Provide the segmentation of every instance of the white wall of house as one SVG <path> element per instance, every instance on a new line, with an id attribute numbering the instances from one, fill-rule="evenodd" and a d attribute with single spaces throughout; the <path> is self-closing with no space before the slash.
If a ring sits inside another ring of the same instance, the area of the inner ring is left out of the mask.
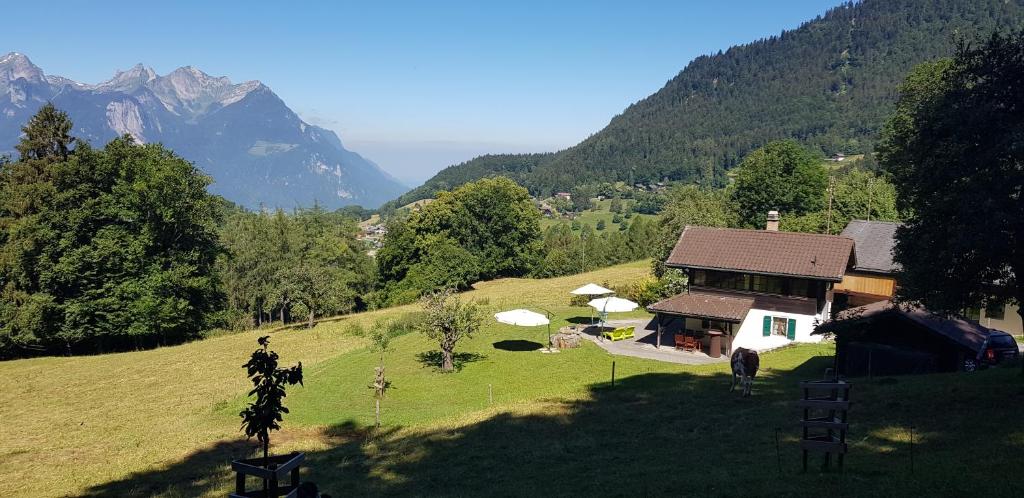
<path id="1" fill-rule="evenodd" d="M 986 310 L 982 307 L 980 315 L 979 323 L 986 327 L 1003 331 L 1018 336 L 1024 334 L 1024 326 L 1022 326 L 1022 320 L 1018 312 L 1018 307 L 1016 304 L 1006 303 L 1002 319 L 994 318 L 987 316 Z"/>
<path id="2" fill-rule="evenodd" d="M 820 342 L 823 338 L 819 335 L 812 335 L 814 328 L 821 319 L 821 315 L 804 315 L 752 308 L 748 313 L 741 324 L 733 341 L 733 349 L 740 347 L 761 351 L 781 347 L 796 342 Z M 764 336 L 763 332 L 764 316 L 775 318 L 793 319 L 796 321 L 794 339 L 790 340 L 786 336 L 776 335 L 773 330 L 769 336 Z"/>

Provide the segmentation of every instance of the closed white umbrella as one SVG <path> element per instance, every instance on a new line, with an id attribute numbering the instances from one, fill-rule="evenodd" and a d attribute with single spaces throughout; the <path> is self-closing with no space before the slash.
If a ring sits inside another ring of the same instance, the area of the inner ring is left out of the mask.
<path id="1" fill-rule="evenodd" d="M 551 351 L 551 344 L 550 321 L 548 317 L 539 313 L 524 309 L 516 309 L 502 312 L 494 314 L 495 319 L 501 323 L 517 326 L 534 327 L 532 326 L 548 325 L 548 340 L 549 338 L 548 350 Z"/>

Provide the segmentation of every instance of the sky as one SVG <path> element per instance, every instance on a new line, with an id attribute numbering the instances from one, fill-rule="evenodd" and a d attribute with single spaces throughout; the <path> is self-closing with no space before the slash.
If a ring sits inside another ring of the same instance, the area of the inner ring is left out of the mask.
<path id="1" fill-rule="evenodd" d="M 837 4 L 840 0 L 764 0 L 571 2 L 567 1 L 291 2 L 178 1 L 153 3 L 94 0 L 90 2 L 12 2 L 4 6 L 4 18 L 38 21 L 5 23 L 0 33 L 0 53 L 22 52 L 47 73 L 96 84 L 141 61 L 163 75 L 185 64 L 236 81 L 262 80 L 306 121 L 336 131 L 348 149 L 364 154 L 407 185 L 415 186 L 445 167 L 487 153 L 556 151 L 573 145 L 599 130 L 631 104 L 658 90 L 694 58 L 795 28 Z"/>

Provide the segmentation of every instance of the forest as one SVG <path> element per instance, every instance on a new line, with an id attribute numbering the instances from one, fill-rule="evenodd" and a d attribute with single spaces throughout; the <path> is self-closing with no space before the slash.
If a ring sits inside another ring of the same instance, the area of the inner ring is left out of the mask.
<path id="1" fill-rule="evenodd" d="M 896 100 L 898 85 L 915 64 L 952 54 L 959 40 L 974 40 L 993 31 L 1018 27 L 1024 19 L 1024 5 L 1000 0 L 868 0 L 839 6 L 791 31 L 693 60 L 658 92 L 628 107 L 604 128 L 577 145 L 553 154 L 488 155 L 448 168 L 384 208 L 394 208 L 485 176 L 504 175 L 514 179 L 539 198 L 585 183 L 625 181 L 630 184 L 671 180 L 710 186 L 725 186 L 728 173 L 750 152 L 774 140 L 793 139 L 820 155 L 871 153 L 882 126 Z"/>

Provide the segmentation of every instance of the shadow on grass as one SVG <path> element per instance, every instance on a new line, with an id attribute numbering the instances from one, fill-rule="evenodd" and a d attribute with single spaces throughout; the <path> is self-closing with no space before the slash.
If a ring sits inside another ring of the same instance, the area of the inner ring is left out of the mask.
<path id="1" fill-rule="evenodd" d="M 566 319 L 566 321 L 572 324 L 579 325 L 589 325 L 592 323 L 596 323 L 597 319 L 596 317 L 592 318 L 589 316 L 578 316 L 576 317 L 571 317 Z"/>
<path id="2" fill-rule="evenodd" d="M 436 350 L 432 350 L 417 354 L 416 359 L 425 367 L 431 367 L 439 370 L 443 364 L 443 355 L 441 351 Z M 469 352 L 456 352 L 453 356 L 453 365 L 456 372 L 460 371 L 466 364 L 483 360 L 488 357 L 482 354 Z"/>
<path id="3" fill-rule="evenodd" d="M 229 464 L 232 460 L 256 456 L 258 447 L 255 440 L 250 441 L 240 438 L 236 440 L 218 442 L 212 447 L 195 452 L 183 460 L 163 470 L 133 474 L 124 479 L 91 488 L 81 496 L 118 498 L 124 497 L 177 496 L 188 497 L 199 496 L 216 491 L 229 482 L 234 483 Z"/>
<path id="4" fill-rule="evenodd" d="M 324 450 L 307 453 L 308 477 L 333 496 L 898 496 L 1012 496 L 1016 481 L 991 479 L 989 462 L 1011 462 L 1021 454 L 1024 439 L 983 438 L 1017 416 L 1002 397 L 1018 388 L 950 374 L 884 384 L 855 379 L 850 451 L 844 473 L 800 472 L 798 389 L 799 380 L 819 379 L 832 358 L 818 356 L 789 369 L 773 368 L 769 356 L 749 398 L 730 392 L 728 374 L 648 373 L 624 371 L 614 387 L 607 383 L 593 384 L 582 400 L 538 400 L 527 410 L 511 408 L 470 425 L 374 430 L 348 423 L 323 430 Z M 214 450 L 189 457 L 171 468 L 98 487 L 91 496 L 144 496 L 153 491 L 188 496 L 231 487 L 230 475 L 214 471 L 227 465 L 231 453 Z M 916 426 L 916 474 L 911 474 L 908 447 L 902 436 L 911 425 Z M 220 478 L 220 488 L 209 487 Z"/>
<path id="5" fill-rule="evenodd" d="M 541 343 L 525 340 L 504 340 L 493 343 L 492 346 L 496 349 L 513 352 L 518 352 L 535 351 L 540 349 L 545 346 Z"/>

